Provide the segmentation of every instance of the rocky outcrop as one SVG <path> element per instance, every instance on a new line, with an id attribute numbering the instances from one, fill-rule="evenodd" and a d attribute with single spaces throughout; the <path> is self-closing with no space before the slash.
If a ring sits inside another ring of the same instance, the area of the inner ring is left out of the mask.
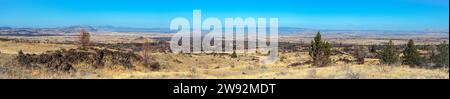
<path id="1" fill-rule="evenodd" d="M 34 54 L 24 54 L 21 50 L 16 58 L 17 62 L 22 66 L 29 67 L 41 67 L 53 70 L 64 71 L 76 71 L 76 68 L 73 67 L 73 65 L 83 63 L 92 64 L 92 68 L 102 68 L 106 66 L 123 66 L 127 68 L 133 68 L 133 62 L 140 61 L 142 57 L 130 51 L 115 51 L 106 49 L 87 48 L 89 49 L 76 49 L 64 50 L 64 49 L 56 51 L 49 52 L 38 55 Z"/>

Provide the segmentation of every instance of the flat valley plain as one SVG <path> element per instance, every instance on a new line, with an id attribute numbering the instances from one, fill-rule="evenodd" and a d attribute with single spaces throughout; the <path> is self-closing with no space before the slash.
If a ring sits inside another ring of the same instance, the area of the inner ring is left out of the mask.
<path id="1" fill-rule="evenodd" d="M 391 66 L 381 64 L 377 58 L 369 57 L 365 58 L 364 64 L 357 64 L 353 62 L 346 62 L 341 60 L 356 60 L 349 52 L 343 51 L 345 45 L 353 46 L 354 45 L 381 45 L 393 40 L 396 45 L 405 45 L 409 39 L 415 40 L 417 45 L 435 45 L 445 41 L 448 42 L 448 36 L 426 37 L 383 37 L 377 38 L 351 37 L 345 36 L 343 37 L 333 36 L 333 34 L 322 33 L 323 39 L 330 42 L 334 45 L 343 45 L 334 47 L 332 49 L 342 53 L 331 56 L 332 62 L 330 66 L 324 67 L 315 67 L 308 64 L 292 65 L 298 63 L 303 63 L 311 60 L 307 50 L 307 44 L 311 41 L 312 37 L 308 36 L 280 36 L 280 50 L 279 59 L 276 63 L 267 65 L 258 64 L 257 58 L 262 54 L 254 53 L 239 53 L 236 59 L 227 54 L 175 54 L 163 49 L 149 52 L 153 59 L 159 63 L 161 69 L 157 70 L 149 69 L 139 63 L 132 63 L 134 68 L 124 68 L 121 66 L 110 66 L 103 68 L 93 68 L 88 64 L 74 64 L 73 67 L 77 70 L 72 72 L 50 70 L 43 68 L 32 68 L 14 65 L 17 61 L 16 58 L 20 50 L 28 54 L 41 54 L 50 51 L 55 51 L 63 49 L 76 49 L 79 45 L 77 44 L 78 36 L 0 36 L 0 79 L 449 79 L 449 72 L 448 68 L 430 68 L 412 67 L 400 64 Z M 132 43 L 143 43 L 143 39 L 148 39 L 152 42 L 161 42 L 162 39 L 170 37 L 170 34 L 150 33 L 146 34 L 120 33 L 115 34 L 101 35 L 92 34 L 91 39 L 92 43 L 108 45 L 116 45 Z M 138 54 L 141 52 L 127 46 L 119 48 Z M 100 48 L 112 48 L 115 46 L 93 46 Z M 424 50 L 419 51 L 424 52 Z"/>

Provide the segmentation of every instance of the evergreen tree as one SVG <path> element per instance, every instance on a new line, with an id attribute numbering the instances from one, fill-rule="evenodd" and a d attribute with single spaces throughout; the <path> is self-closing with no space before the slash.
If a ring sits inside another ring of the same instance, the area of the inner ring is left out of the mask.
<path id="1" fill-rule="evenodd" d="M 230 58 L 237 58 L 238 57 L 236 52 L 234 50 L 233 52 L 230 56 L 232 57 Z"/>
<path id="2" fill-rule="evenodd" d="M 376 49 L 377 51 L 376 46 L 377 45 L 371 45 L 370 50 L 371 53 L 376 53 Z"/>
<path id="3" fill-rule="evenodd" d="M 421 59 L 423 58 L 421 58 L 419 53 L 415 45 L 414 46 L 414 42 L 413 40 L 409 40 L 409 41 L 406 47 L 403 52 L 403 64 L 413 66 L 417 66 L 421 64 Z"/>
<path id="4" fill-rule="evenodd" d="M 435 55 L 433 55 L 433 60 L 436 65 L 437 66 L 444 67 L 448 67 L 449 65 L 449 45 L 445 42 L 440 44 L 437 46 L 437 54 Z"/>
<path id="5" fill-rule="evenodd" d="M 396 47 L 392 41 L 391 39 L 389 42 L 380 54 L 379 56 L 380 60 L 381 63 L 391 65 L 397 63 L 399 60 L 399 55 L 396 51 Z"/>
<path id="6" fill-rule="evenodd" d="M 309 55 L 312 57 L 313 61 L 313 65 L 315 66 L 322 67 L 328 65 L 330 62 L 331 64 L 331 59 L 329 58 L 331 54 L 331 45 L 327 42 L 322 41 L 320 32 L 319 31 L 314 39 L 314 40 L 311 41 L 311 43 L 309 51 Z"/>

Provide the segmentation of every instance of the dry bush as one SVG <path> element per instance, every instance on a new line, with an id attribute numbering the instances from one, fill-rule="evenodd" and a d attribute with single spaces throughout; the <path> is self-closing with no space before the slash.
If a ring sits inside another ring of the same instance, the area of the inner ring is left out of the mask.
<path id="1" fill-rule="evenodd" d="M 315 79 L 320 78 L 317 74 L 317 70 L 314 68 L 313 68 L 309 70 L 308 73 L 307 77 Z"/>
<path id="2" fill-rule="evenodd" d="M 150 68 L 154 70 L 159 70 L 161 66 L 160 65 L 159 63 L 154 60 L 150 54 L 151 50 L 151 42 L 150 44 L 148 40 L 147 40 L 142 44 L 142 48 L 141 55 L 143 64 L 145 67 Z"/>
<path id="3" fill-rule="evenodd" d="M 367 51 L 365 47 L 363 46 L 356 46 L 356 47 L 354 51 L 353 55 L 356 59 L 357 64 L 364 64 L 365 60 L 365 58 L 368 52 Z"/>
<path id="4" fill-rule="evenodd" d="M 347 79 L 360 79 L 360 76 L 361 74 L 357 72 L 354 72 L 350 70 L 351 71 L 347 71 L 346 74 Z"/>

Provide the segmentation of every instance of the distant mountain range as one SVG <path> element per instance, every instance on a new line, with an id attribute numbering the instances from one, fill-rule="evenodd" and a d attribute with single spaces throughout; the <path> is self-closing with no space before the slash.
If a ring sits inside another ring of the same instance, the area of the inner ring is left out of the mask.
<path id="1" fill-rule="evenodd" d="M 78 25 L 80 26 L 75 26 L 56 28 L 20 28 L 4 27 L 0 27 L 0 36 L 47 36 L 70 35 L 78 35 L 78 31 L 81 29 L 87 30 L 93 33 L 98 33 L 98 34 L 115 32 L 136 33 L 174 33 L 177 31 L 172 31 L 167 28 L 137 28 L 127 27 L 105 26 L 94 26 Z M 448 37 L 449 31 L 432 31 L 428 30 L 418 31 L 403 31 L 381 30 L 343 30 L 321 29 L 296 28 L 294 27 L 279 27 L 279 34 L 283 36 L 294 36 L 298 35 L 307 36 L 312 36 L 319 31 L 324 33 L 331 34 L 346 36 L 354 37 L 363 36 L 401 36 L 422 35 L 433 35 L 439 37 L 444 36 Z"/>
<path id="2" fill-rule="evenodd" d="M 93 27 L 95 28 L 99 30 L 99 31 L 103 31 L 118 32 L 146 32 L 163 33 L 173 33 L 177 31 L 170 31 L 170 29 L 166 28 L 138 28 L 128 27 L 124 27 L 108 26 L 96 26 L 98 27 Z"/>
<path id="3" fill-rule="evenodd" d="M 84 29 L 90 31 L 95 32 L 99 31 L 95 28 L 90 26 L 69 26 L 71 27 L 57 28 L 18 28 L 4 27 L 0 27 L 0 36 L 22 36 L 49 36 L 66 35 L 71 35 L 78 32 L 80 29 Z"/>
<path id="4" fill-rule="evenodd" d="M 155 33 L 174 33 L 177 31 L 170 31 L 169 29 L 163 28 L 138 28 L 124 27 L 104 26 L 83 26 L 79 25 L 81 26 L 74 26 L 58 28 L 20 28 L 4 27 L 0 27 L 0 36 L 48 36 L 55 35 L 53 36 L 62 35 L 77 35 L 77 34 L 80 29 L 84 29 L 89 31 L 93 33 L 100 33 L 121 32 L 129 32 L 146 33 L 150 32 Z"/>

